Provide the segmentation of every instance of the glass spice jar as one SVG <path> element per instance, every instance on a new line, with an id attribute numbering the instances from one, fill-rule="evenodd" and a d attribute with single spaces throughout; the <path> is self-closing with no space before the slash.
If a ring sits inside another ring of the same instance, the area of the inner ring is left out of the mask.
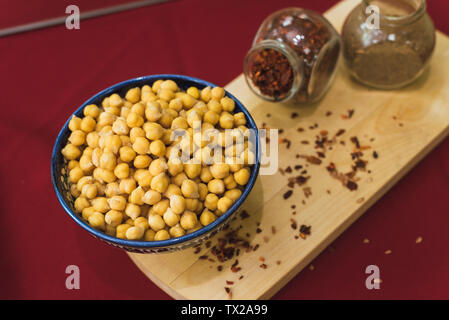
<path id="1" fill-rule="evenodd" d="M 352 76 L 362 84 L 381 89 L 393 89 L 402 87 L 412 82 L 422 74 L 432 55 L 435 45 L 435 30 L 433 22 L 427 13 L 425 0 L 364 0 L 347 17 L 342 30 L 343 50 L 344 61 Z"/>
<path id="2" fill-rule="evenodd" d="M 315 102 L 323 96 L 333 79 L 340 54 L 341 42 L 340 36 L 330 23 L 321 15 L 313 11 L 299 8 L 287 8 L 273 13 L 264 20 L 255 36 L 252 47 L 247 54 L 244 61 L 244 75 L 250 89 L 259 96 L 269 101 L 292 101 L 299 104 Z"/>

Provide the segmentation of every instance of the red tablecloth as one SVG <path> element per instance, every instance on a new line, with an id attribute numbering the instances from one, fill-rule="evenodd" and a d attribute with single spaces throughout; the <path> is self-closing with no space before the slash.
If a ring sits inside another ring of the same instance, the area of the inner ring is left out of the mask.
<path id="1" fill-rule="evenodd" d="M 286 6 L 303 6 L 323 12 L 336 0 L 304 1 L 196 1 L 192 0 L 167 3 L 81 22 L 81 30 L 69 31 L 60 26 L 0 39 L 0 136 L 1 142 L 0 165 L 0 210 L 0 272 L 1 276 L 0 298 L 41 298 L 83 299 L 100 298 L 125 299 L 165 299 L 170 298 L 141 273 L 124 252 L 100 242 L 78 227 L 65 213 L 56 199 L 50 180 L 50 155 L 57 134 L 66 119 L 87 98 L 111 84 L 140 75 L 163 73 L 187 74 L 224 85 L 242 72 L 242 60 L 260 23 L 270 13 Z M 447 139 L 426 158 L 313 262 L 314 270 L 305 269 L 276 295 L 276 299 L 347 298 L 385 299 L 396 298 L 449 298 L 449 214 L 449 140 Z M 439 29 L 449 33 L 449 23 L 446 18 L 449 2 L 442 0 L 431 0 L 429 10 Z M 380 267 L 382 281 L 380 290 L 366 290 L 365 285 L 365 269 L 371 263 Z M 66 267 L 72 264 L 79 266 L 81 274 L 81 290 L 65 289 Z M 23 14 L 24 2 L 7 1 L 7 15 Z M 421 235 L 423 242 L 417 245 L 414 240 Z M 364 238 L 371 239 L 371 244 L 362 244 Z M 390 248 L 392 255 L 383 254 Z"/>

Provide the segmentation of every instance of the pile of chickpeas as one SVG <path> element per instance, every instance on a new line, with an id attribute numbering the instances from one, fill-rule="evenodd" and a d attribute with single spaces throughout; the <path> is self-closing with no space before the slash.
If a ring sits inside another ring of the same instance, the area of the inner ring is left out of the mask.
<path id="1" fill-rule="evenodd" d="M 66 161 L 65 167 L 69 190 L 75 211 L 94 228 L 121 239 L 155 241 L 179 237 L 208 225 L 225 213 L 240 196 L 251 175 L 251 165 L 255 162 L 254 145 L 246 137 L 241 145 L 235 145 L 235 140 L 227 138 L 227 134 L 247 136 L 246 118 L 242 112 L 234 113 L 235 102 L 225 95 L 224 89 L 219 87 L 199 89 L 193 86 L 183 92 L 173 80 L 158 80 L 151 85 L 129 89 L 123 99 L 118 93 L 106 97 L 99 106 L 92 104 L 85 107 L 83 111 L 84 117 L 73 116 L 69 122 L 70 136 L 66 145 L 61 151 Z M 219 130 L 218 139 L 207 141 L 202 133 L 208 129 Z M 173 139 L 174 131 L 187 133 L 189 146 L 185 148 L 185 139 Z M 191 157 L 189 161 L 179 161 L 180 149 Z M 211 153 L 211 143 L 224 152 L 217 155 Z"/>

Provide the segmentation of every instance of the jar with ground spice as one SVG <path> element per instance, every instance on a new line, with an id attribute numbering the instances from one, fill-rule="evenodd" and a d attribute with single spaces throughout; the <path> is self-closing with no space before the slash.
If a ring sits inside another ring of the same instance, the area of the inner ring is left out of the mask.
<path id="1" fill-rule="evenodd" d="M 255 36 L 252 47 L 247 54 L 244 61 L 244 74 L 249 87 L 259 96 L 270 101 L 292 101 L 298 104 L 315 102 L 321 98 L 329 87 L 335 73 L 339 57 L 341 45 L 340 36 L 330 23 L 321 15 L 313 11 L 299 8 L 287 8 L 273 13 L 264 20 Z"/>
<path id="2" fill-rule="evenodd" d="M 342 29 L 343 53 L 345 63 L 353 77 L 363 84 L 380 89 L 393 89 L 402 87 L 412 82 L 422 74 L 432 55 L 435 45 L 435 30 L 433 22 L 427 13 L 425 0 L 364 0 L 348 16 Z"/>

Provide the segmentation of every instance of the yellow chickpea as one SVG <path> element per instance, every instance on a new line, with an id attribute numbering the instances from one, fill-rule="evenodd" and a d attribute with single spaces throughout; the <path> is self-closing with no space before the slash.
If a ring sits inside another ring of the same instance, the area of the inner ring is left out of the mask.
<path id="1" fill-rule="evenodd" d="M 96 211 L 101 213 L 105 213 L 110 210 L 110 207 L 107 201 L 107 198 L 103 197 L 98 197 L 91 200 L 91 203 L 95 210 Z"/>
<path id="2" fill-rule="evenodd" d="M 89 202 L 85 197 L 81 196 L 75 200 L 74 205 L 75 211 L 79 213 L 82 213 L 83 209 L 90 207 L 90 203 Z"/>
<path id="3" fill-rule="evenodd" d="M 155 214 L 150 214 L 148 217 L 148 221 L 150 228 L 156 232 L 165 228 L 165 224 L 164 220 L 161 215 Z"/>
<path id="4" fill-rule="evenodd" d="M 82 155 L 79 162 L 79 166 L 85 173 L 89 173 L 95 168 L 92 162 L 92 160 L 91 156 L 87 155 Z"/>
<path id="5" fill-rule="evenodd" d="M 125 162 L 130 162 L 134 160 L 136 156 L 136 152 L 130 147 L 128 146 L 124 146 L 119 149 L 119 151 L 120 159 Z"/>
<path id="6" fill-rule="evenodd" d="M 81 193 L 77 188 L 78 187 L 74 184 L 73 183 L 70 187 L 70 194 L 75 198 L 79 197 Z"/>
<path id="7" fill-rule="evenodd" d="M 164 214 L 163 217 L 165 224 L 171 227 L 175 225 L 179 222 L 180 216 L 172 211 L 171 208 L 168 208 Z"/>
<path id="8" fill-rule="evenodd" d="M 80 129 L 86 133 L 88 133 L 94 130 L 96 125 L 96 122 L 94 118 L 90 116 L 87 116 L 83 118 L 80 125 Z"/>
<path id="9" fill-rule="evenodd" d="M 165 190 L 164 196 L 168 198 L 173 195 L 177 195 L 182 196 L 182 193 L 180 187 L 174 184 L 169 184 L 166 191 Z"/>
<path id="10" fill-rule="evenodd" d="M 140 115 L 134 112 L 130 112 L 127 117 L 126 120 L 126 124 L 131 128 L 137 127 L 141 127 L 143 125 L 144 121 L 143 117 Z"/>
<path id="11" fill-rule="evenodd" d="M 202 167 L 201 164 L 197 163 L 195 163 L 192 161 L 189 162 L 184 164 L 184 171 L 189 178 L 192 179 L 197 177 L 201 172 Z"/>
<path id="12" fill-rule="evenodd" d="M 249 180 L 250 176 L 250 170 L 247 168 L 243 168 L 238 171 L 234 173 L 234 179 L 238 184 L 242 186 L 247 184 Z"/>
<path id="13" fill-rule="evenodd" d="M 137 155 L 135 158 L 133 163 L 135 168 L 141 169 L 146 168 L 149 166 L 152 160 L 150 156 L 146 155 Z"/>
<path id="14" fill-rule="evenodd" d="M 213 177 L 217 179 L 222 179 L 228 176 L 229 174 L 229 166 L 225 163 L 215 163 L 210 167 L 210 171 Z"/>
<path id="15" fill-rule="evenodd" d="M 158 192 L 163 193 L 165 192 L 168 186 L 170 181 L 168 176 L 163 172 L 153 178 L 151 182 L 151 189 L 152 189 Z"/>
<path id="16" fill-rule="evenodd" d="M 183 196 L 177 195 L 173 194 L 175 195 L 171 195 L 169 199 L 170 203 L 170 208 L 173 213 L 178 214 L 178 215 L 183 213 L 186 205 L 185 200 Z"/>
<path id="17" fill-rule="evenodd" d="M 208 188 L 210 192 L 220 195 L 224 193 L 225 189 L 225 186 L 223 181 L 219 179 L 212 179 L 208 184 Z"/>
<path id="18" fill-rule="evenodd" d="M 72 132 L 81 129 L 81 125 L 82 119 L 76 116 L 73 116 L 69 122 L 68 126 L 69 128 Z"/>
<path id="19" fill-rule="evenodd" d="M 84 185 L 87 184 L 94 183 L 94 180 L 92 176 L 85 176 L 81 178 L 80 178 L 77 183 L 76 186 L 77 186 L 77 190 L 81 192 Z"/>
<path id="20" fill-rule="evenodd" d="M 106 151 L 105 153 L 104 151 L 100 158 L 100 168 L 111 171 L 116 167 L 116 158 L 114 154 L 112 152 Z"/>
<path id="21" fill-rule="evenodd" d="M 178 112 L 182 110 L 183 106 L 182 100 L 179 98 L 173 98 L 169 103 L 169 108 L 174 110 Z"/>
<path id="22" fill-rule="evenodd" d="M 121 193 L 130 194 L 136 187 L 136 183 L 135 179 L 131 178 L 126 178 L 128 179 L 122 179 L 119 184 L 119 186 Z"/>
<path id="23" fill-rule="evenodd" d="M 132 110 L 128 107 L 122 107 L 120 111 L 120 117 L 123 117 L 121 118 L 126 119 L 128 116 L 131 111 Z M 126 121 L 125 119 L 125 124 L 126 122 Z"/>
<path id="24" fill-rule="evenodd" d="M 238 200 L 242 193 L 243 192 L 239 189 L 235 189 L 237 188 L 233 189 L 232 189 L 225 192 L 225 197 L 229 198 L 230 199 L 234 202 Z"/>
<path id="25" fill-rule="evenodd" d="M 123 100 L 118 94 L 114 93 L 109 98 L 109 107 L 121 107 L 123 104 Z"/>
<path id="26" fill-rule="evenodd" d="M 212 99 L 211 89 L 208 85 L 208 87 L 206 87 L 201 90 L 200 97 L 203 101 L 207 103 L 208 102 Z"/>
<path id="27" fill-rule="evenodd" d="M 149 164 L 149 172 L 154 176 L 156 176 L 161 173 L 166 171 L 168 168 L 168 166 L 164 158 L 158 158 L 154 160 Z"/>
<path id="28" fill-rule="evenodd" d="M 142 238 L 144 234 L 145 231 L 144 230 L 141 226 L 133 226 L 126 230 L 126 238 L 129 240 L 138 240 Z"/>
<path id="29" fill-rule="evenodd" d="M 222 105 L 216 100 L 210 100 L 207 105 L 209 111 L 215 112 L 218 116 L 223 110 Z"/>
<path id="30" fill-rule="evenodd" d="M 185 230 L 187 230 L 191 229 L 195 227 L 198 221 L 197 216 L 194 212 L 189 211 L 185 211 L 182 215 L 180 219 L 180 223 L 181 227 Z"/>
<path id="31" fill-rule="evenodd" d="M 213 125 L 216 125 L 218 122 L 220 117 L 219 116 L 217 113 L 211 110 L 210 110 L 206 112 L 203 118 L 204 121 Z"/>
<path id="32" fill-rule="evenodd" d="M 68 162 L 68 166 L 67 167 L 69 171 L 74 168 L 77 167 L 81 166 L 79 165 L 79 161 L 75 160 L 71 160 Z"/>
<path id="33" fill-rule="evenodd" d="M 153 102 L 148 102 L 145 111 L 145 116 L 148 121 L 154 122 L 159 120 L 162 116 L 161 107 L 160 103 L 156 101 L 151 101 Z"/>
<path id="34" fill-rule="evenodd" d="M 172 237 L 177 238 L 175 237 L 180 237 L 184 235 L 185 235 L 185 230 L 179 225 L 181 224 L 177 224 L 169 229 L 169 232 Z"/>
<path id="35" fill-rule="evenodd" d="M 98 106 L 94 104 L 89 104 L 91 105 L 88 105 L 84 108 L 83 113 L 86 116 L 90 116 L 95 119 L 100 115 L 101 111 L 101 110 Z"/>
<path id="36" fill-rule="evenodd" d="M 140 217 L 139 217 L 134 220 L 134 224 L 135 226 L 139 226 L 145 230 L 145 231 L 149 229 L 148 219 L 142 216 Z"/>
<path id="37" fill-rule="evenodd" d="M 156 141 L 152 141 L 149 147 L 149 151 L 152 152 L 150 153 L 157 156 L 160 157 L 164 155 L 166 150 L 164 143 L 160 140 L 154 140 Z"/>
<path id="38" fill-rule="evenodd" d="M 107 136 L 104 139 L 104 151 L 109 151 L 115 154 L 117 154 L 122 146 L 122 140 L 119 135 L 112 134 Z"/>
<path id="39" fill-rule="evenodd" d="M 143 205 L 144 203 L 142 199 L 145 194 L 145 192 L 142 187 L 139 186 L 138 188 L 134 189 L 131 193 L 128 198 L 128 202 L 138 205 Z"/>
<path id="40" fill-rule="evenodd" d="M 113 210 L 109 210 L 105 215 L 105 222 L 109 225 L 115 227 L 116 227 L 122 223 L 123 217 L 122 213 L 119 211 Z"/>
<path id="41" fill-rule="evenodd" d="M 158 97 L 162 100 L 167 102 L 174 98 L 175 96 L 174 92 L 172 90 L 165 88 L 166 89 L 161 88 L 158 93 Z"/>
<path id="42" fill-rule="evenodd" d="M 217 203 L 217 207 L 219 215 L 223 214 L 232 206 L 233 202 L 233 201 L 225 196 L 221 198 L 220 198 Z"/>
<path id="43" fill-rule="evenodd" d="M 228 162 L 227 162 L 229 166 L 230 170 L 230 172 L 234 173 L 242 169 L 243 165 L 241 161 L 235 158 L 233 158 L 233 159 Z"/>
<path id="44" fill-rule="evenodd" d="M 94 212 L 93 214 L 89 216 L 88 221 L 90 225 L 94 228 L 102 230 L 105 230 L 105 217 L 102 213 L 98 212 Z"/>
<path id="45" fill-rule="evenodd" d="M 220 125 L 221 128 L 226 129 L 232 129 L 234 125 L 234 119 L 233 115 L 227 112 L 223 112 L 220 117 L 219 121 Z"/>
<path id="46" fill-rule="evenodd" d="M 97 186 L 94 184 L 87 184 L 83 186 L 81 193 L 84 196 L 88 199 L 92 199 L 96 197 L 97 195 Z"/>
<path id="47" fill-rule="evenodd" d="M 234 114 L 234 125 L 237 126 L 246 125 L 246 118 L 243 112 L 239 112 L 239 113 Z"/>
<path id="48" fill-rule="evenodd" d="M 190 87 L 186 90 L 187 94 L 188 94 L 193 97 L 193 98 L 198 99 L 200 98 L 200 94 L 199 90 L 195 87 Z"/>
<path id="49" fill-rule="evenodd" d="M 77 183 L 84 175 L 84 171 L 79 167 L 75 167 L 69 171 L 69 181 L 75 183 Z"/>
<path id="50" fill-rule="evenodd" d="M 225 90 L 223 88 L 219 87 L 214 87 L 213 89 L 212 87 L 211 93 L 212 99 L 215 99 L 219 101 L 225 96 Z"/>
<path id="51" fill-rule="evenodd" d="M 127 135 L 129 132 L 129 128 L 125 120 L 121 118 L 117 118 L 119 119 L 115 120 L 112 126 L 112 131 L 117 134 L 120 135 Z"/>
<path id="52" fill-rule="evenodd" d="M 145 131 L 141 128 L 136 127 L 131 129 L 129 135 L 131 143 L 133 143 L 135 142 L 137 137 L 145 137 Z"/>
<path id="53" fill-rule="evenodd" d="M 203 226 L 207 226 L 208 225 L 214 221 L 216 220 L 216 216 L 210 211 L 206 208 L 207 209 L 204 209 L 200 217 L 200 221 Z"/>
<path id="54" fill-rule="evenodd" d="M 88 219 L 95 211 L 96 210 L 92 207 L 87 207 L 82 210 L 82 217 L 84 220 L 88 220 Z"/>
<path id="55" fill-rule="evenodd" d="M 128 90 L 125 96 L 125 99 L 132 103 L 136 103 L 140 100 L 140 96 L 141 92 L 140 88 L 136 87 Z"/>
<path id="56" fill-rule="evenodd" d="M 81 153 L 80 149 L 76 146 L 70 143 L 69 142 L 61 151 L 61 152 L 67 160 L 74 160 L 80 157 Z"/>
<path id="57" fill-rule="evenodd" d="M 142 201 L 147 204 L 152 205 L 156 204 L 157 203 L 161 200 L 162 197 L 160 193 L 156 191 L 152 190 L 148 190 L 144 195 L 142 198 Z"/>
<path id="58" fill-rule="evenodd" d="M 144 238 L 145 241 L 154 241 L 155 232 L 151 229 L 149 229 L 145 231 Z"/>
<path id="59" fill-rule="evenodd" d="M 115 176 L 120 179 L 124 179 L 128 177 L 129 175 L 129 165 L 126 163 L 120 163 L 115 167 L 114 172 Z"/>
<path id="60" fill-rule="evenodd" d="M 192 198 L 194 199 L 199 198 L 199 193 L 198 184 L 192 180 L 188 179 L 187 179 L 182 182 L 181 189 L 182 194 L 187 198 Z"/>
<path id="61" fill-rule="evenodd" d="M 152 208 L 154 212 L 155 213 L 162 216 L 169 207 L 169 201 L 168 199 L 164 199 L 155 204 Z"/>
<path id="62" fill-rule="evenodd" d="M 125 197 L 118 195 L 114 195 L 107 200 L 109 205 L 112 210 L 121 211 L 125 210 L 127 201 L 126 201 Z"/>
<path id="63" fill-rule="evenodd" d="M 223 108 L 223 110 L 229 112 L 233 112 L 235 107 L 235 101 L 228 97 L 224 97 L 222 98 L 221 98 L 220 102 Z"/>
<path id="64" fill-rule="evenodd" d="M 141 215 L 141 210 L 139 206 L 135 204 L 131 203 L 128 203 L 126 206 L 125 210 L 125 214 L 129 217 L 134 220 Z"/>
<path id="65" fill-rule="evenodd" d="M 207 183 L 213 179 L 214 178 L 211 173 L 210 170 L 210 168 L 206 166 L 201 169 L 200 178 L 203 182 Z"/>
<path id="66" fill-rule="evenodd" d="M 210 193 L 205 197 L 204 206 L 207 208 L 212 211 L 215 211 L 217 208 L 217 204 L 219 199 L 217 195 L 213 193 Z"/>
<path id="67" fill-rule="evenodd" d="M 199 201 L 198 199 L 186 198 L 185 201 L 185 210 L 191 211 L 195 211 L 198 206 Z"/>
<path id="68" fill-rule="evenodd" d="M 121 224 L 116 227 L 116 237 L 122 239 L 126 239 L 126 233 L 128 229 L 132 227 L 131 225 L 124 223 L 126 224 Z"/>
<path id="69" fill-rule="evenodd" d="M 167 168 L 170 175 L 174 177 L 175 176 L 180 173 L 183 172 L 184 168 L 184 166 L 182 162 L 178 159 L 176 160 L 169 160 L 167 164 Z"/>
<path id="70" fill-rule="evenodd" d="M 175 81 L 171 80 L 165 80 L 161 83 L 160 88 L 161 89 L 167 89 L 173 91 L 171 92 L 175 92 L 179 91 L 178 85 L 177 85 Z"/>
<path id="71" fill-rule="evenodd" d="M 85 142 L 86 137 L 86 133 L 84 131 L 80 130 L 77 130 L 73 131 L 68 139 L 69 142 L 76 146 L 80 146 L 84 144 Z"/>
<path id="72" fill-rule="evenodd" d="M 237 183 L 236 183 L 233 175 L 228 175 L 227 177 L 223 179 L 223 181 L 225 185 L 226 189 L 233 189 L 237 187 Z"/>
<path id="73" fill-rule="evenodd" d="M 175 130 L 178 129 L 186 129 L 190 126 L 189 125 L 187 121 L 184 117 L 179 116 L 173 120 L 171 125 L 171 129 Z"/>
<path id="74" fill-rule="evenodd" d="M 172 183 L 180 187 L 182 184 L 184 180 L 188 179 L 187 175 L 183 172 L 182 172 L 180 173 L 179 173 L 175 176 L 172 179 Z"/>
<path id="75" fill-rule="evenodd" d="M 188 94 L 182 93 L 179 98 L 180 98 L 183 104 L 186 109 L 191 109 L 197 101 L 197 100 L 190 95 Z"/>
<path id="76" fill-rule="evenodd" d="M 170 239 L 170 236 L 166 229 L 162 229 L 164 230 L 160 230 L 155 234 L 154 239 L 154 241 L 161 241 Z"/>
<path id="77" fill-rule="evenodd" d="M 150 146 L 150 143 L 146 138 L 142 137 L 137 137 L 134 142 L 132 147 L 136 153 L 141 154 L 147 154 L 149 150 Z"/>

